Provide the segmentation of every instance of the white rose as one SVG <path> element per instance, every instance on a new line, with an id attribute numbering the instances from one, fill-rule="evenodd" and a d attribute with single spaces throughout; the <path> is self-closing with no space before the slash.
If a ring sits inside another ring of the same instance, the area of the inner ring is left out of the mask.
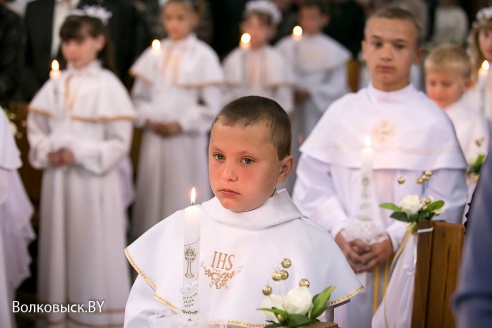
<path id="1" fill-rule="evenodd" d="M 417 195 L 406 195 L 402 200 L 400 204 L 400 208 L 401 207 L 403 212 L 404 212 L 408 215 L 416 214 L 422 207 L 422 203 L 420 197 Z"/>
<path id="2" fill-rule="evenodd" d="M 286 311 L 290 314 L 303 314 L 301 315 L 307 314 L 311 310 L 312 304 L 312 296 L 309 291 L 307 287 L 298 287 L 290 290 L 287 295 L 284 302 Z"/>
<path id="3" fill-rule="evenodd" d="M 285 310 L 284 305 L 284 301 L 281 295 L 271 294 L 261 303 L 260 308 L 265 308 L 270 309 L 274 307 L 278 309 Z M 275 314 L 271 312 L 267 311 L 260 311 L 268 321 L 272 321 L 276 323 L 280 323 L 279 322 Z"/>

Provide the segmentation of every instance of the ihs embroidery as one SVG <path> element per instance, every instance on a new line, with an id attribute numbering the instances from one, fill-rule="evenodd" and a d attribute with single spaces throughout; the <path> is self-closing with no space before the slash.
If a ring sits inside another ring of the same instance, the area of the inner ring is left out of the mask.
<path id="1" fill-rule="evenodd" d="M 211 279 L 208 287 L 215 287 L 216 289 L 220 289 L 224 287 L 229 289 L 228 283 L 234 276 L 240 273 L 245 266 L 241 266 L 234 270 L 234 265 L 233 261 L 235 257 L 235 255 L 215 251 L 211 266 L 209 269 L 202 261 L 201 266 L 204 270 L 204 274 Z"/>

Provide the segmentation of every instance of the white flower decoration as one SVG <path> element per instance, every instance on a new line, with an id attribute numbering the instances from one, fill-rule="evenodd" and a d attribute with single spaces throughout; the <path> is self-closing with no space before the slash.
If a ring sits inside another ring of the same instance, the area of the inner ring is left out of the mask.
<path id="1" fill-rule="evenodd" d="M 422 207 L 422 202 L 419 196 L 417 195 L 406 195 L 402 200 L 400 204 L 400 208 L 401 207 L 403 212 L 404 212 L 408 215 L 416 214 Z"/>
<path id="2" fill-rule="evenodd" d="M 271 294 L 261 303 L 260 308 L 265 308 L 269 309 L 274 308 L 285 310 L 284 305 L 284 301 L 282 296 L 275 294 Z M 280 323 L 279 322 L 275 314 L 271 312 L 265 311 L 260 311 L 268 321 L 272 321 L 276 323 Z"/>
<path id="3" fill-rule="evenodd" d="M 256 0 L 254 1 L 249 1 L 246 5 L 245 11 L 246 15 L 256 12 L 266 14 L 270 16 L 274 25 L 277 25 L 281 20 L 281 13 L 277 6 L 273 2 L 266 0 Z"/>
<path id="4" fill-rule="evenodd" d="M 81 9 L 75 9 L 70 12 L 70 15 L 81 16 L 88 16 L 92 17 L 97 18 L 102 21 L 103 24 L 106 25 L 108 24 L 109 20 L 112 16 L 112 13 L 104 8 L 100 6 L 85 6 Z"/>
<path id="5" fill-rule="evenodd" d="M 313 304 L 312 303 L 312 296 L 309 291 L 307 287 L 297 287 L 299 288 L 294 288 L 289 291 L 285 299 L 284 303 L 286 311 L 290 314 L 300 314 L 304 315 L 308 313 L 311 309 Z"/>

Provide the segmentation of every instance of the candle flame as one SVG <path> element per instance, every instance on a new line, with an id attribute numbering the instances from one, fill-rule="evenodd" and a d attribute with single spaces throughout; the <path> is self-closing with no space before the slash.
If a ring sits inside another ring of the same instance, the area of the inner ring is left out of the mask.
<path id="1" fill-rule="evenodd" d="M 52 61 L 51 66 L 52 70 L 54 71 L 58 71 L 59 69 L 59 64 L 57 60 L 56 59 Z"/>
<path id="2" fill-rule="evenodd" d="M 364 137 L 364 141 L 365 147 L 366 147 L 370 148 L 371 146 L 371 139 L 369 135 L 367 135 Z"/>
<path id="3" fill-rule="evenodd" d="M 196 190 L 194 186 L 191 191 L 191 204 L 193 205 L 195 204 L 196 196 Z"/>
<path id="4" fill-rule="evenodd" d="M 489 70 L 489 62 L 486 60 L 484 60 L 481 66 L 481 69 L 487 71 Z"/>
<path id="5" fill-rule="evenodd" d="M 241 37 L 240 42 L 245 45 L 250 43 L 251 39 L 251 35 L 248 33 L 244 33 Z"/>
<path id="6" fill-rule="evenodd" d="M 152 42 L 152 49 L 157 50 L 159 50 L 161 46 L 160 41 L 156 39 L 155 38 Z"/>
<path id="7" fill-rule="evenodd" d="M 295 26 L 293 29 L 292 33 L 293 37 L 297 38 L 295 39 L 300 39 L 302 36 L 303 31 L 301 27 L 299 26 Z"/>

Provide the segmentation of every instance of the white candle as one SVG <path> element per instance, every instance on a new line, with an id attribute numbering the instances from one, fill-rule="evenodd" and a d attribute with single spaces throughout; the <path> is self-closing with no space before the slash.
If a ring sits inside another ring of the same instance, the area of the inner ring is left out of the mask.
<path id="1" fill-rule="evenodd" d="M 52 61 L 51 66 L 51 70 L 49 75 L 51 79 L 55 80 L 59 78 L 60 74 L 61 74 L 58 61 L 56 59 Z"/>
<path id="2" fill-rule="evenodd" d="M 480 103 L 480 109 L 483 114 L 485 111 L 486 93 L 487 85 L 489 70 L 489 64 L 487 60 L 484 60 L 479 71 L 479 78 L 480 98 L 481 96 Z"/>
<path id="3" fill-rule="evenodd" d="M 185 209 L 184 228 L 184 253 L 183 282 L 185 286 L 190 284 L 198 278 L 199 266 L 199 245 L 200 235 L 201 213 L 201 209 L 195 203 L 196 191 L 194 187 L 191 192 L 191 203 L 193 204 Z"/>
<path id="4" fill-rule="evenodd" d="M 299 72 L 300 53 L 299 42 L 302 38 L 302 34 L 303 32 L 301 27 L 296 25 L 293 29 L 292 34 L 292 38 L 295 42 L 294 41 L 293 54 L 293 60 L 294 68 L 296 72 Z"/>
<path id="5" fill-rule="evenodd" d="M 240 41 L 240 46 L 242 53 L 242 78 L 243 86 L 246 87 L 247 83 L 248 62 L 247 57 L 248 50 L 251 46 L 251 36 L 249 33 L 245 33 L 241 36 Z"/>
<path id="6" fill-rule="evenodd" d="M 371 186 L 372 172 L 373 160 L 374 152 L 371 146 L 371 140 L 369 136 L 365 136 L 364 141 L 364 146 L 361 151 L 361 198 L 359 208 L 359 218 L 362 220 L 370 220 L 372 215 L 371 210 Z"/>

